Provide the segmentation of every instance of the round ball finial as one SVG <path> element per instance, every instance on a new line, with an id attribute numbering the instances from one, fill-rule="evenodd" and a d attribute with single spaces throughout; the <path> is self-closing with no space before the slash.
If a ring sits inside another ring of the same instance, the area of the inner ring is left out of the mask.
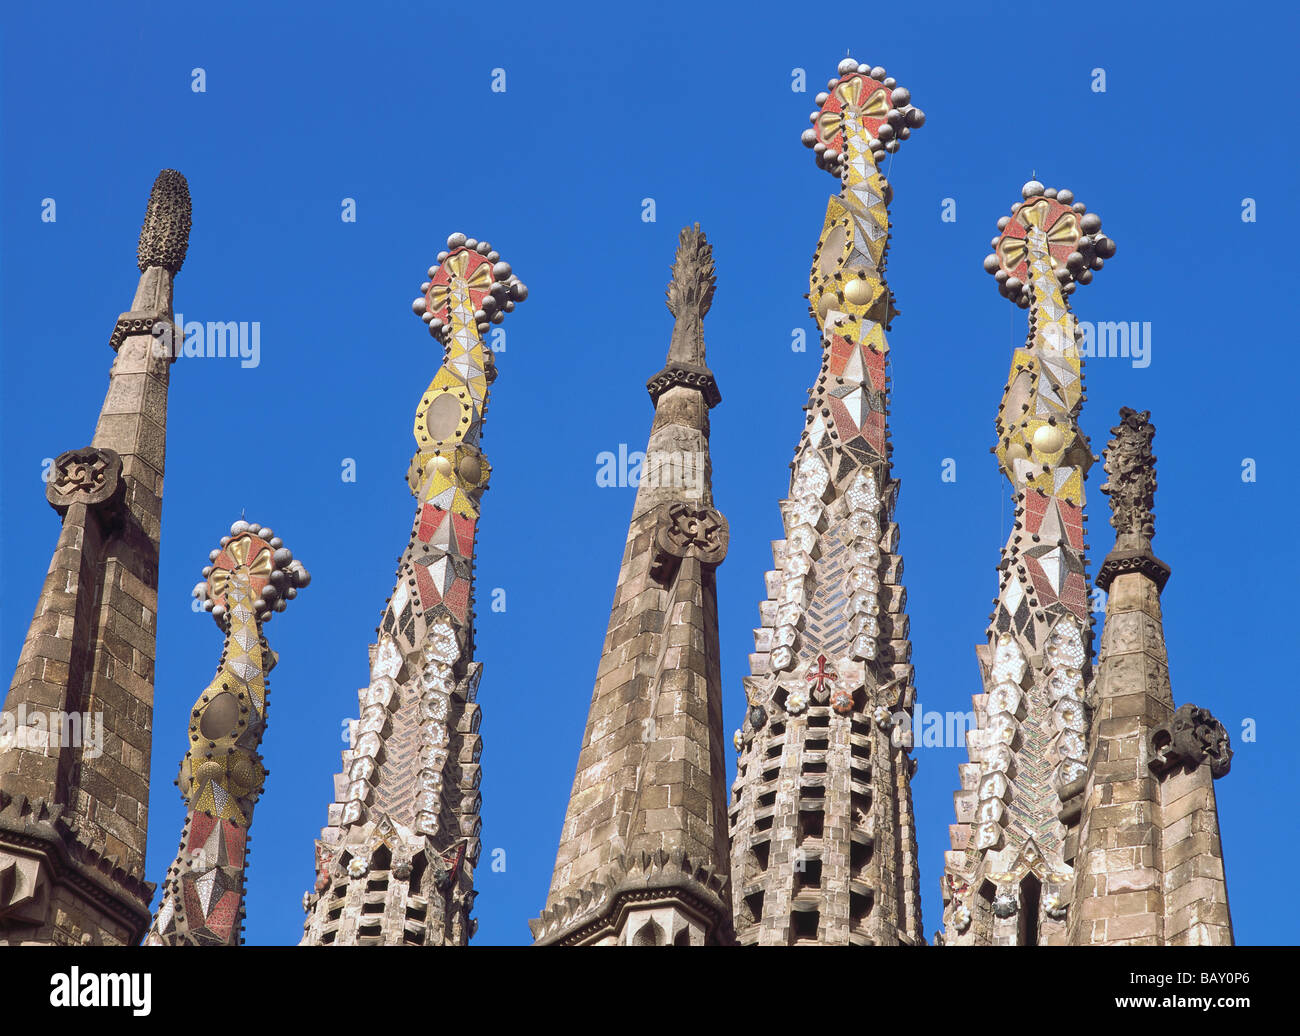
<path id="1" fill-rule="evenodd" d="M 1031 180 L 1022 187 L 1022 196 L 1027 199 L 1043 195 L 1045 191 L 1044 185 L 1040 182 L 1036 180 Z"/>

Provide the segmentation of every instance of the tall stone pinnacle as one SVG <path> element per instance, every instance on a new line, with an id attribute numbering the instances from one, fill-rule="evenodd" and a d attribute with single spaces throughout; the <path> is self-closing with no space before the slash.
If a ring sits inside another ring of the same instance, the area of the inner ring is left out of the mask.
<path id="1" fill-rule="evenodd" d="M 1084 478 L 1094 459 L 1078 421 L 1084 397 L 1080 332 L 1067 300 L 1077 284 L 1088 284 L 1116 247 L 1100 230 L 1101 220 L 1066 190 L 1052 190 L 1033 180 L 1022 188 L 1023 199 L 998 224 L 999 234 L 984 264 L 1004 296 L 1030 313 L 1027 343 L 1016 350 L 996 422 L 998 440 L 993 450 L 1015 497 L 1014 525 L 999 564 L 1000 584 L 985 644 L 977 648 L 984 692 L 973 697 L 977 728 L 966 733 L 970 762 L 959 766 L 961 788 L 954 796 L 957 823 L 951 826 L 942 884 L 946 944 L 1058 944 L 1063 942 L 1082 790 L 1089 756 L 1085 690 L 1091 679 L 1091 621 L 1084 537 Z"/>
<path id="2" fill-rule="evenodd" d="M 359 691 L 359 719 L 349 722 L 350 739 L 317 847 L 315 889 L 304 896 L 304 945 L 465 945 L 473 934 L 474 870 L 480 853 L 480 708 L 476 699 L 482 666 L 474 657 L 473 566 L 481 495 L 488 485 L 491 469 L 480 447 L 483 423 L 495 367 L 486 332 L 527 297 L 527 289 L 490 245 L 453 233 L 412 306 L 444 349 L 443 362 L 418 405 L 413 432 L 417 444 L 406 477 L 417 504 L 411 534 L 399 561 L 396 583 L 370 651 L 370 683 Z"/>
<path id="3" fill-rule="evenodd" d="M 667 363 L 648 383 L 655 413 L 594 691 L 546 907 L 530 925 L 537 944 L 670 945 L 728 944 L 732 941 L 725 819 L 725 775 L 717 618 L 716 570 L 728 548 L 728 525 L 712 501 L 708 413 L 721 397 L 706 362 L 701 322 L 710 305 L 714 283 L 711 247 L 698 226 L 682 231 L 668 291 L 669 308 L 676 318 Z"/>
<path id="4" fill-rule="evenodd" d="M 1213 781 L 1228 772 L 1232 754 L 1226 729 L 1208 711 L 1189 705 L 1174 707 L 1159 599 L 1171 570 L 1152 553 L 1156 477 L 1149 414 L 1124 407 L 1105 454 L 1105 467 L 1116 541 L 1097 574 L 1097 586 L 1108 593 L 1091 713 L 1089 765 L 1082 800 L 1073 891 L 1068 906 L 1068 942 L 1079 945 L 1230 945 L 1233 939 Z"/>
<path id="5" fill-rule="evenodd" d="M 887 328 L 896 313 L 884 272 L 890 229 L 887 205 L 892 193 L 876 162 L 924 123 L 924 115 L 885 71 L 846 58 L 816 103 L 820 106 L 803 138 L 820 166 L 836 176 L 841 191 L 830 199 L 810 274 L 810 311 L 821 332 L 822 370 L 810 394 L 806 424 L 795 455 L 789 496 L 780 504 L 786 537 L 772 543 L 775 567 L 768 574 L 745 690 L 749 711 L 734 739 L 739 758 L 730 809 L 734 913 L 738 940 L 745 945 L 913 945 L 922 941 L 915 824 L 911 797 L 913 676 L 898 525 L 892 520 L 900 486 L 890 462 Z"/>
<path id="6" fill-rule="evenodd" d="M 109 338 L 116 355 L 91 445 L 59 454 L 50 473 L 45 495 L 62 519 L 62 529 L 3 709 L 27 727 L 0 741 L 0 943 L 127 944 L 139 942 L 148 927 L 153 886 L 144 880 L 151 746 L 159 552 L 169 370 L 175 356 L 171 334 L 173 281 L 187 253 L 191 201 L 184 176 L 164 169 L 154 183 L 138 248 L 139 282 L 130 310 L 119 317 Z"/>
<path id="7" fill-rule="evenodd" d="M 214 550 L 194 593 L 226 636 L 217 674 L 195 702 L 188 725 L 188 745 L 178 780 L 187 809 L 178 855 L 168 871 L 159 907 L 146 940 L 147 945 L 239 945 L 242 941 L 245 883 L 253 809 L 263 790 L 266 774 L 259 748 L 267 723 L 270 672 L 279 659 L 264 637 L 263 626 L 307 585 L 311 577 L 272 530 L 240 519 Z"/>

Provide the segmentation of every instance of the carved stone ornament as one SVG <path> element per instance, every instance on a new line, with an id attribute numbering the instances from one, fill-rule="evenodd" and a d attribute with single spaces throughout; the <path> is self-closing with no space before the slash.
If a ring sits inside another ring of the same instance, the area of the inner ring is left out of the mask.
<path id="1" fill-rule="evenodd" d="M 1162 591 L 1170 576 L 1171 570 L 1167 564 L 1153 555 L 1148 547 L 1137 550 L 1113 550 L 1106 555 L 1094 581 L 1095 585 L 1103 591 L 1108 591 L 1115 578 L 1130 573 L 1142 573 L 1155 583 L 1158 590 Z"/>
<path id="2" fill-rule="evenodd" d="M 46 497 L 51 504 L 62 516 L 72 504 L 80 503 L 92 507 L 111 504 L 119 498 L 124 485 L 121 478 L 122 464 L 120 457 L 115 451 L 105 448 L 87 447 L 65 452 L 55 459 L 46 488 Z"/>
<path id="3" fill-rule="evenodd" d="M 176 170 L 164 169 L 158 174 L 152 189 L 138 244 L 138 267 L 142 272 L 151 267 L 161 267 L 175 274 L 181 269 L 186 256 L 191 225 L 191 201 L 186 178 Z"/>
<path id="4" fill-rule="evenodd" d="M 115 352 L 119 351 L 124 341 L 129 337 L 146 334 L 161 337 L 165 328 L 170 328 L 171 324 L 164 315 L 139 312 L 127 312 L 119 317 L 110 336 L 109 345 Z M 169 338 L 173 332 L 167 331 Z"/>
<path id="5" fill-rule="evenodd" d="M 16 856 L 0 850 L 0 919 L 8 923 L 33 925 L 42 923 L 46 917 L 50 892 L 48 878 L 37 858 L 24 856 Z"/>
<path id="6" fill-rule="evenodd" d="M 669 363 L 647 382 L 647 388 L 653 403 L 657 404 L 660 396 L 670 388 L 681 386 L 697 389 L 703 394 L 706 404 L 710 409 L 717 406 L 722 398 L 713 373 L 707 368 L 685 363 Z"/>
<path id="7" fill-rule="evenodd" d="M 654 541 L 654 553 L 651 565 L 651 577 L 666 584 L 671 578 L 681 560 L 688 556 L 697 557 L 703 565 L 716 566 L 725 558 L 729 541 L 729 528 L 725 517 L 714 508 L 700 508 L 680 502 L 663 505 Z"/>
<path id="8" fill-rule="evenodd" d="M 1149 540 L 1155 535 L 1153 507 L 1156 487 L 1155 458 L 1151 448 L 1156 428 L 1150 422 L 1150 411 L 1137 412 L 1127 406 L 1120 409 L 1120 423 L 1111 429 L 1112 437 L 1105 450 L 1104 469 L 1108 477 L 1100 489 L 1110 497 L 1111 524 L 1119 534 L 1134 534 Z"/>
<path id="9" fill-rule="evenodd" d="M 1209 763 L 1212 776 L 1217 779 L 1229 773 L 1232 754 L 1229 735 L 1223 726 L 1209 711 L 1186 703 L 1177 709 L 1169 722 L 1156 728 L 1150 735 L 1151 758 L 1149 764 L 1153 771 L 1162 774 L 1184 765 L 1194 768 L 1205 762 Z"/>

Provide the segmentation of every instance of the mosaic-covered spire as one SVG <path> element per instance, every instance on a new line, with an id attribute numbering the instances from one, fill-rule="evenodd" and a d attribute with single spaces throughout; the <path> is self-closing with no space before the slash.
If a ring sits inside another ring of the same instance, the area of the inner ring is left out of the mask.
<path id="1" fill-rule="evenodd" d="M 350 724 L 350 746 L 343 754 L 343 771 L 335 777 L 335 798 L 317 846 L 317 886 L 303 898 L 308 917 L 302 943 L 332 945 L 465 945 L 473 933 L 474 868 L 480 852 L 480 708 L 475 699 L 482 665 L 474 659 L 473 567 L 480 500 L 491 470 L 479 444 L 490 387 L 496 373 L 487 332 L 527 296 L 527 290 L 491 245 L 453 233 L 412 306 L 444 349 L 444 361 L 419 403 L 413 428 L 417 446 L 406 477 L 417 502 L 411 536 L 399 560 L 397 580 L 370 652 L 370 684 L 358 692 L 360 717 Z"/>
<path id="2" fill-rule="evenodd" d="M 178 856 L 168 871 L 161 900 L 146 945 L 238 945 L 242 940 L 245 882 L 253 809 L 263 790 L 266 772 L 258 750 L 266 728 L 270 672 L 279 659 L 266 642 L 262 627 L 310 582 L 310 575 L 272 530 L 240 519 L 221 540 L 193 593 L 226 634 L 218 673 L 194 703 L 188 729 L 188 749 L 182 761 L 178 781 L 187 809 Z"/>
<path id="3" fill-rule="evenodd" d="M 4 705 L 4 713 L 27 728 L 0 739 L 0 943 L 135 944 L 148 930 L 153 886 L 144 880 L 149 792 L 159 556 L 170 366 L 173 360 L 173 283 L 185 258 L 192 219 L 188 183 L 178 171 L 162 170 L 154 182 L 136 252 L 140 276 L 130 310 L 119 315 L 108 341 L 116 356 L 91 445 L 58 454 L 49 473 L 45 493 L 63 525 Z M 76 350 L 59 341 L 59 363 L 76 362 Z"/>
<path id="4" fill-rule="evenodd" d="M 897 523 L 892 520 L 899 486 L 890 464 L 886 330 L 896 313 L 884 272 L 890 229 L 887 205 L 892 193 L 876 162 L 924 123 L 924 115 L 885 70 L 845 59 L 802 138 L 821 165 L 840 180 L 840 194 L 830 200 L 811 270 L 810 310 L 822 334 L 822 362 L 795 457 L 790 494 L 781 504 L 786 538 L 773 543 L 774 560 L 745 688 L 750 708 L 734 743 L 740 754 L 731 807 L 732 869 L 737 937 L 742 944 L 895 944 L 922 941 L 915 829 L 911 798 L 911 710 L 915 695 Z"/>
<path id="5" fill-rule="evenodd" d="M 1124 407 L 1105 453 L 1106 482 L 1100 488 L 1109 495 L 1116 543 L 1097 572 L 1097 586 L 1107 593 L 1105 624 L 1098 657 L 1097 678 L 1091 694 L 1090 765 L 1082 795 L 1074 885 L 1067 918 L 1068 942 L 1080 945 L 1231 945 L 1233 938 L 1213 780 L 1228 773 L 1232 754 L 1227 729 L 1207 711 L 1192 705 L 1174 706 L 1159 598 L 1171 571 L 1152 551 L 1156 480 L 1151 415 Z"/>
<path id="6" fill-rule="evenodd" d="M 698 225 L 681 231 L 667 302 L 675 321 L 667 363 L 647 384 L 656 409 L 607 631 L 546 907 L 530 925 L 539 945 L 722 945 L 732 942 L 725 820 L 725 762 L 718 644 L 716 570 L 727 552 L 729 526 L 712 502 L 708 411 L 721 400 L 715 380 L 706 363 L 702 324 L 715 288 L 712 249 Z"/>
<path id="7" fill-rule="evenodd" d="M 1116 247 L 1100 230 L 1101 220 L 1066 190 L 1052 190 L 1033 180 L 1023 188 L 1023 200 L 998 222 L 999 233 L 984 264 L 1004 296 L 1030 312 L 1026 345 L 1016 350 L 996 423 L 998 439 L 994 451 L 1015 497 L 1014 525 L 1000 562 L 1000 583 L 986 645 L 976 648 L 985 691 L 973 698 L 978 727 L 967 735 L 970 762 L 959 767 L 961 780 L 942 883 L 946 943 L 1014 944 L 1062 942 L 1074 843 L 1068 836 L 1077 821 L 1088 756 L 1085 689 L 1091 678 L 1091 624 L 1084 538 L 1084 478 L 1094 459 L 1078 421 L 1084 394 L 1078 326 L 1066 299 L 1078 283 L 1087 284 Z"/>

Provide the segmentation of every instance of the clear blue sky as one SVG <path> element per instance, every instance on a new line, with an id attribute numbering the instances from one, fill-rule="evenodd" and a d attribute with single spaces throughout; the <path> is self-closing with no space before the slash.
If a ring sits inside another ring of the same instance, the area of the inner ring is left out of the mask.
<path id="1" fill-rule="evenodd" d="M 135 242 L 152 178 L 163 166 L 183 170 L 193 192 L 194 228 L 175 300 L 187 319 L 261 322 L 261 364 L 184 358 L 172 369 L 162 555 L 148 877 L 160 882 L 178 841 L 183 811 L 174 786 L 189 706 L 213 673 L 222 643 L 211 618 L 191 613 L 189 594 L 209 551 L 240 510 L 280 532 L 316 579 L 267 632 L 282 661 L 272 681 L 268 787 L 254 820 L 247 942 L 295 943 L 342 739 L 414 506 L 405 484 L 414 410 L 440 355 L 408 304 L 450 231 L 492 240 L 532 291 L 509 321 L 484 439 L 494 471 L 480 526 L 478 657 L 484 662 L 484 863 L 504 848 L 505 872 L 479 867 L 479 944 L 526 942 L 548 885 L 635 490 L 596 486 L 598 453 L 643 450 L 652 413 L 643 382 L 662 365 L 672 321 L 662 299 L 678 228 L 698 219 L 715 245 L 719 285 L 705 337 L 724 400 L 713 416 L 714 491 L 732 531 L 719 582 L 727 736 L 741 722 L 746 658 L 816 356 L 790 350 L 794 328 L 812 329 L 802 294 L 832 181 L 799 143 L 814 96 L 845 54 L 886 66 L 930 117 L 892 162 L 894 239 L 887 272 L 902 314 L 893 327 L 893 432 L 918 697 L 926 710 L 968 709 L 1010 509 L 989 445 L 1009 359 L 1026 323 L 980 268 L 996 223 L 1033 173 L 1099 212 L 1120 253 L 1074 301 L 1080 319 L 1150 322 L 1152 361 L 1092 360 L 1082 424 L 1099 454 L 1120 405 L 1153 410 L 1160 479 L 1156 550 L 1174 569 L 1163 598 L 1175 699 L 1211 708 L 1234 736 L 1233 772 L 1217 786 L 1235 932 L 1242 943 L 1298 941 L 1288 892 L 1297 839 L 1292 605 L 1296 481 L 1288 449 L 1298 366 L 1286 314 L 1295 280 L 1294 11 L 1201 4 L 1058 7 L 914 5 L 896 19 L 884 8 L 776 4 L 615 6 L 548 12 L 547 5 L 219 5 L 159 4 L 23 6 L 7 12 L 3 48 L 3 443 L 2 668 L 9 679 L 58 531 L 41 485 L 42 460 L 90 441 L 112 358 L 107 337 L 136 286 Z M 939 878 L 962 748 L 921 748 L 915 781 L 926 932 L 940 926 Z M 1098 465 L 1088 483 L 1093 572 L 1112 541 Z M 486 607 L 492 588 L 506 590 L 505 613 Z M 340 220 L 343 198 L 356 199 L 356 223 Z M 42 199 L 55 198 L 57 222 L 42 222 Z M 206 93 L 191 91 L 193 68 L 206 70 Z M 656 223 L 642 221 L 642 199 L 656 200 Z M 356 483 L 340 479 L 345 457 L 356 460 Z M 1244 198 L 1256 199 L 1257 221 L 1242 222 Z M 797 68 L 807 70 L 808 92 L 791 91 Z"/>

